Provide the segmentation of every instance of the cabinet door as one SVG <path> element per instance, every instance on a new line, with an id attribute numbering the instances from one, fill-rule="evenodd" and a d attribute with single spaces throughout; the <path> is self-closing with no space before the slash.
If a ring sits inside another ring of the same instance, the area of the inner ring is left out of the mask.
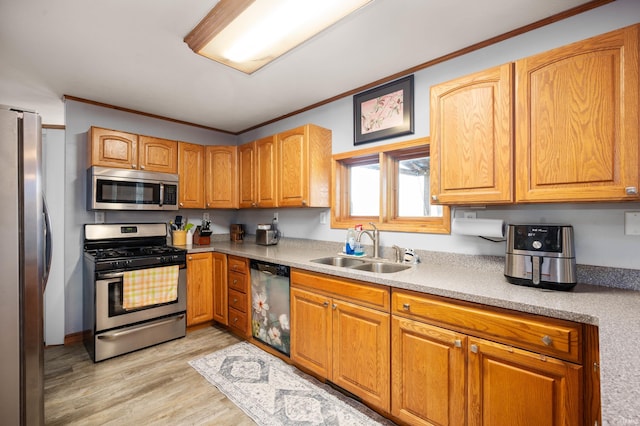
<path id="1" fill-rule="evenodd" d="M 411 320 L 393 316 L 392 321 L 392 402 L 391 414 L 412 425 L 464 425 L 466 404 L 466 357 L 467 337 L 463 334 Z"/>
<path id="2" fill-rule="evenodd" d="M 337 385 L 379 408 L 388 412 L 390 408 L 390 314 L 374 310 L 339 300 L 334 300 L 332 305 L 333 363 L 331 380 Z"/>
<path id="3" fill-rule="evenodd" d="M 277 142 L 279 170 L 278 189 L 278 203 L 280 207 L 296 207 L 308 205 L 309 195 L 308 191 L 309 185 L 308 154 L 308 137 L 305 126 L 285 132 L 276 135 Z"/>
<path id="4" fill-rule="evenodd" d="M 290 356 L 292 361 L 301 366 L 306 368 L 322 377 L 331 378 L 331 354 L 332 350 L 330 297 L 291 287 L 291 311 L 290 315 L 291 325 L 291 335 Z"/>
<path id="5" fill-rule="evenodd" d="M 512 99 L 513 64 L 509 63 L 431 87 L 430 191 L 434 202 L 445 204 L 507 203 L 513 201 L 513 137 L 512 120 L 513 114 Z"/>
<path id="6" fill-rule="evenodd" d="M 205 146 L 205 204 L 206 208 L 238 208 L 237 160 L 237 147 L 233 146 Z"/>
<path id="7" fill-rule="evenodd" d="M 227 264 L 227 256 L 222 253 L 212 252 L 212 267 L 213 313 L 213 319 L 222 324 L 227 325 L 228 317 Z"/>
<path id="8" fill-rule="evenodd" d="M 138 168 L 138 136 L 134 134 L 96 127 L 91 127 L 89 137 L 90 144 L 89 155 L 89 164 L 97 166 L 136 169 Z"/>
<path id="9" fill-rule="evenodd" d="M 551 425 L 576 425 L 582 423 L 582 367 L 577 365 L 492 342 L 469 337 L 468 377 L 468 425 L 506 426 Z"/>
<path id="10" fill-rule="evenodd" d="M 178 158 L 178 143 L 175 141 L 140 135 L 139 138 L 139 169 L 149 171 L 168 173 L 174 174 L 178 173 L 178 168 L 177 164 Z"/>
<path id="11" fill-rule="evenodd" d="M 179 208 L 204 208 L 204 146 L 181 142 L 179 144 L 179 162 L 178 166 L 179 180 Z"/>
<path id="12" fill-rule="evenodd" d="M 266 138 L 260 139 L 255 142 L 255 153 L 256 199 L 257 207 L 277 207 L 277 193 L 276 189 L 277 177 L 277 150 L 274 135 Z"/>
<path id="13" fill-rule="evenodd" d="M 213 292 L 212 253 L 187 254 L 187 326 L 202 323 L 213 319 Z"/>
<path id="14" fill-rule="evenodd" d="M 239 189 L 239 208 L 247 208 L 256 207 L 256 190 L 255 186 L 256 182 L 255 171 L 255 142 L 250 143 L 239 146 L 238 151 L 238 167 Z"/>
<path id="15" fill-rule="evenodd" d="M 619 200 L 640 200 L 639 178 L 638 69 L 638 24 L 517 61 L 516 68 L 518 106 L 516 112 L 517 137 L 516 142 L 516 202 L 549 202 Z"/>

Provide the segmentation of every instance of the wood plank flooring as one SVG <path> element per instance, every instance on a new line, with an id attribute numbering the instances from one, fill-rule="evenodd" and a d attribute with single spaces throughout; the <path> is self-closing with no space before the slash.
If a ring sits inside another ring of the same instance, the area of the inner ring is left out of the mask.
<path id="1" fill-rule="evenodd" d="M 45 349 L 45 425 L 216 425 L 220 426 L 255 425 L 255 423 L 187 363 L 192 360 L 236 343 L 239 339 L 224 329 L 213 326 L 189 332 L 186 337 L 94 364 L 90 359 L 83 345 L 59 346 Z"/>

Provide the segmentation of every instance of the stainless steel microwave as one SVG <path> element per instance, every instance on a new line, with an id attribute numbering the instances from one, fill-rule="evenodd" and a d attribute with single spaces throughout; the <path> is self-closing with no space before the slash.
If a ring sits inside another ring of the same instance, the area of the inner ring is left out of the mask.
<path id="1" fill-rule="evenodd" d="M 87 210 L 178 210 L 178 174 L 173 174 L 92 166 L 87 171 Z"/>

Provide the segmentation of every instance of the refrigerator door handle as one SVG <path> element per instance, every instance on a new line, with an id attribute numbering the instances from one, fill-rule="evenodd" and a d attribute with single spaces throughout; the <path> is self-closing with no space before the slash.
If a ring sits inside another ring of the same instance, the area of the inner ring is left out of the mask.
<path id="1" fill-rule="evenodd" d="M 43 212 L 42 212 L 44 220 L 43 235 L 44 233 L 44 246 L 45 264 L 44 271 L 42 279 L 42 291 L 45 291 L 51 267 L 52 261 L 52 236 L 50 218 L 47 206 L 46 200 L 43 193 L 42 197 L 43 203 Z"/>

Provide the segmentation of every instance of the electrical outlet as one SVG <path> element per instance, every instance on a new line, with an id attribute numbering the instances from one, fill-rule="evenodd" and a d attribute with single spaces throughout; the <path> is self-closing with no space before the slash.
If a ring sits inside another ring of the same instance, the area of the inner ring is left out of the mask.
<path id="1" fill-rule="evenodd" d="M 640 235 L 640 211 L 635 211 L 633 212 L 625 212 L 625 235 Z"/>
<path id="2" fill-rule="evenodd" d="M 320 224 L 326 224 L 327 222 L 327 212 L 321 212 L 320 215 Z"/>
<path id="3" fill-rule="evenodd" d="M 206 213 L 203 213 L 203 221 L 209 221 L 210 219 L 210 214 L 208 212 L 204 212 Z"/>
<path id="4" fill-rule="evenodd" d="M 477 215 L 475 211 L 464 211 L 463 214 L 463 218 L 466 219 L 473 219 L 477 218 Z"/>
<path id="5" fill-rule="evenodd" d="M 94 223 L 98 223 L 98 224 L 106 222 L 105 221 L 105 212 L 103 211 L 95 211 L 95 214 Z"/>
<path id="6" fill-rule="evenodd" d="M 278 212 L 274 212 L 273 215 L 273 220 L 277 222 L 278 222 Z"/>

